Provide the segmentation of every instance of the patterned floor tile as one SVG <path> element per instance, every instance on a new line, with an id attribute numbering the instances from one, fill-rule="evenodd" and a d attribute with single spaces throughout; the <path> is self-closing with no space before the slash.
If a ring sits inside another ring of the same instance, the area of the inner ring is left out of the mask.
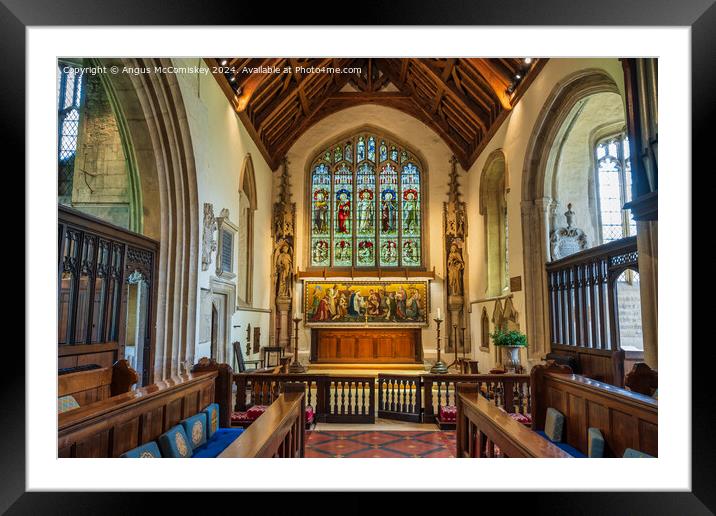
<path id="1" fill-rule="evenodd" d="M 314 458 L 339 457 L 354 458 L 396 458 L 425 457 L 444 458 L 455 457 L 455 451 L 454 432 L 436 431 L 368 431 L 359 432 L 333 431 L 307 432 L 306 457 Z"/>

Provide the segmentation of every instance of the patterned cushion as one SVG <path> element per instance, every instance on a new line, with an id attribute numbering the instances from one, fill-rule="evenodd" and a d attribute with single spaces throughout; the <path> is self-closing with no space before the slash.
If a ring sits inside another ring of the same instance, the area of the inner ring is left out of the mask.
<path id="1" fill-rule="evenodd" d="M 604 448 L 605 444 L 603 436 L 599 429 L 592 427 L 588 429 L 588 457 L 593 458 L 603 458 L 604 454 Z"/>
<path id="2" fill-rule="evenodd" d="M 532 421 L 531 416 L 528 414 L 514 413 L 508 413 L 509 416 L 516 421 L 523 424 L 528 426 L 531 425 Z"/>
<path id="3" fill-rule="evenodd" d="M 564 424 L 564 415 L 555 409 L 550 407 L 547 410 L 544 430 L 547 437 L 554 442 L 561 442 Z"/>
<path id="4" fill-rule="evenodd" d="M 259 417 L 267 410 L 268 406 L 264 405 L 255 405 L 251 407 L 246 411 L 247 416 L 250 420 L 254 420 Z"/>
<path id="5" fill-rule="evenodd" d="M 231 421 L 234 422 L 245 422 L 250 421 L 246 411 L 237 411 L 232 413 L 231 417 Z"/>
<path id="6" fill-rule="evenodd" d="M 626 448 L 623 455 L 623 458 L 654 458 L 654 457 L 648 454 L 630 448 Z"/>
<path id="7" fill-rule="evenodd" d="M 80 406 L 76 400 L 72 395 L 66 395 L 58 398 L 58 413 L 62 413 L 80 407 Z"/>
<path id="8" fill-rule="evenodd" d="M 207 439 L 207 433 L 206 429 L 207 423 L 207 413 L 201 412 L 182 421 L 181 424 L 191 443 L 192 448 L 194 449 L 206 443 Z"/>
<path id="9" fill-rule="evenodd" d="M 160 436 L 158 440 L 163 457 L 174 458 L 187 458 L 192 456 L 192 447 L 182 425 L 180 424 L 173 427 L 168 431 Z"/>
<path id="10" fill-rule="evenodd" d="M 305 419 L 306 423 L 312 423 L 314 419 L 315 415 L 313 407 L 309 405 L 307 405 L 305 411 Z"/>
<path id="11" fill-rule="evenodd" d="M 439 412 L 439 417 L 440 421 L 445 422 L 456 422 L 457 410 L 456 406 L 441 406 Z"/>
<path id="12" fill-rule="evenodd" d="M 207 419 L 207 429 L 206 427 L 207 438 L 211 438 L 215 432 L 219 429 L 219 414 L 220 416 L 219 405 L 216 403 L 212 403 L 203 411 L 206 415 Z"/>
<path id="13" fill-rule="evenodd" d="M 120 454 L 120 458 L 162 458 L 158 445 L 154 440 L 150 442 L 145 444 L 128 451 L 121 455 Z"/>
<path id="14" fill-rule="evenodd" d="M 240 436 L 244 429 L 242 428 L 219 428 L 206 443 L 193 451 L 192 458 L 215 458 Z"/>

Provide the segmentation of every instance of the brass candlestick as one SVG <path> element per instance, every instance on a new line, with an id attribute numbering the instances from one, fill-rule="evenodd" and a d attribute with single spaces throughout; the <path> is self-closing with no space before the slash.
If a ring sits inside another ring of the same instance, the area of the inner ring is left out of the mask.
<path id="1" fill-rule="evenodd" d="M 299 323 L 303 318 L 296 316 L 292 319 L 295 325 L 294 340 L 294 354 L 292 362 L 289 367 L 288 371 L 293 374 L 298 373 L 305 373 L 306 371 L 305 367 L 298 361 L 298 327 Z"/>
<path id="2" fill-rule="evenodd" d="M 430 372 L 436 374 L 444 374 L 448 373 L 448 369 L 445 363 L 441 360 L 440 337 L 440 325 L 443 320 L 436 317 L 434 320 L 437 326 L 436 328 L 437 338 L 437 360 L 433 367 L 431 368 Z"/>

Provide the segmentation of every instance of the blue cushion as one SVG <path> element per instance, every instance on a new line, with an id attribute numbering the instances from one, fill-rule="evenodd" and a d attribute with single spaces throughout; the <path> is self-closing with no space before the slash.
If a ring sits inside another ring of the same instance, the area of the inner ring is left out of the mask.
<path id="1" fill-rule="evenodd" d="M 207 427 L 206 431 L 207 435 L 207 438 L 211 438 L 216 430 L 218 430 L 219 426 L 219 414 L 220 416 L 219 405 L 216 403 L 212 403 L 203 411 L 206 415 L 207 419 Z"/>
<path id="2" fill-rule="evenodd" d="M 631 448 L 626 448 L 623 455 L 623 458 L 654 458 L 654 457 L 650 455 Z"/>
<path id="3" fill-rule="evenodd" d="M 160 436 L 158 440 L 163 457 L 174 458 L 187 458 L 192 456 L 192 447 L 182 425 L 181 424 L 173 427 L 168 431 Z"/>
<path id="4" fill-rule="evenodd" d="M 603 458 L 604 454 L 604 449 L 605 443 L 602 434 L 599 429 L 592 427 L 588 429 L 588 457 L 593 458 Z"/>
<path id="5" fill-rule="evenodd" d="M 206 427 L 207 417 L 206 413 L 201 412 L 186 419 L 181 422 L 185 432 L 191 443 L 192 448 L 194 449 L 206 443 L 207 437 Z"/>
<path id="6" fill-rule="evenodd" d="M 564 415 L 555 409 L 551 407 L 547 409 L 544 432 L 552 442 L 561 442 L 564 423 Z"/>
<path id="7" fill-rule="evenodd" d="M 550 439 L 549 438 L 544 431 L 537 431 L 536 433 L 546 439 L 552 442 L 556 446 L 561 449 L 574 458 L 587 458 L 584 454 L 577 449 L 570 445 L 566 443 L 560 442 L 555 442 Z"/>
<path id="8" fill-rule="evenodd" d="M 154 440 L 150 442 L 145 444 L 128 451 L 119 456 L 122 458 L 162 458 L 158 445 Z"/>
<path id="9" fill-rule="evenodd" d="M 218 428 L 207 442 L 203 445 L 195 449 L 192 458 L 215 458 L 243 433 L 244 429 L 242 428 Z"/>

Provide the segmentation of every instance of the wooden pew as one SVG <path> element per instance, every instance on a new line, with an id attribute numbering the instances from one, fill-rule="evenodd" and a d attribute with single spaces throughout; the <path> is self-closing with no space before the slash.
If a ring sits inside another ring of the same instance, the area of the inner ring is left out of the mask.
<path id="1" fill-rule="evenodd" d="M 217 458 L 302 458 L 305 454 L 305 397 L 303 383 L 289 383 L 282 386 L 283 392 L 255 422 L 244 431 L 239 438 L 226 448 Z"/>
<path id="2" fill-rule="evenodd" d="M 116 362 L 110 367 L 104 367 L 78 372 L 63 374 L 58 376 L 58 397 L 72 395 L 81 407 L 88 404 L 104 400 L 110 397 L 129 392 L 131 388 L 139 379 L 138 373 L 130 366 L 127 360 L 122 359 Z"/>
<path id="3" fill-rule="evenodd" d="M 625 387 L 634 392 L 640 393 L 649 396 L 653 396 L 658 388 L 658 371 L 651 369 L 646 363 L 640 362 L 634 364 L 631 370 L 625 377 Z"/>
<path id="4" fill-rule="evenodd" d="M 625 352 L 621 350 L 598 349 L 574 346 L 568 346 L 552 344 L 552 352 L 546 356 L 546 360 L 552 360 L 567 365 L 571 362 L 577 365 L 573 368 L 573 372 L 592 379 L 620 387 L 624 387 L 624 372 Z"/>
<path id="5" fill-rule="evenodd" d="M 510 417 L 493 403 L 481 395 L 477 384 L 462 383 L 457 385 L 457 417 L 456 440 L 458 458 L 567 458 L 570 456 L 553 444 Z"/>
<path id="6" fill-rule="evenodd" d="M 570 369 L 551 363 L 535 366 L 531 373 L 531 382 L 533 430 L 544 430 L 546 411 L 551 406 L 565 415 L 565 424 L 563 441 L 578 449 L 581 453 L 587 454 L 587 428 L 592 427 L 599 428 L 605 440 L 605 457 L 622 457 L 626 448 L 632 448 L 654 456 L 658 456 L 658 404 L 657 399 L 578 375 L 571 374 Z"/>

